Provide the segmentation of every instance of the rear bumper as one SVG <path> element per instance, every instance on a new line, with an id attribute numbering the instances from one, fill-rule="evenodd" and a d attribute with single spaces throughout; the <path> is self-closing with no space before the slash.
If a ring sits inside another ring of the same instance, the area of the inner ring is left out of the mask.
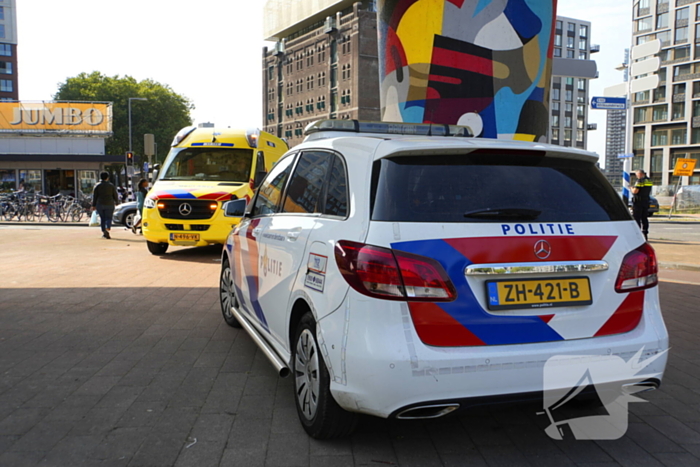
<path id="1" fill-rule="evenodd" d="M 530 399 L 533 394 L 571 389 L 575 384 L 564 378 L 560 381 L 547 376 L 545 367 L 552 358 L 561 368 L 577 370 L 586 359 L 594 360 L 613 356 L 620 364 L 631 363 L 635 354 L 643 348 L 641 360 L 657 356 L 653 362 L 636 375 L 630 371 L 606 372 L 596 374 L 596 387 L 622 386 L 639 380 L 662 379 L 667 360 L 668 336 L 658 308 L 658 294 L 651 294 L 639 327 L 627 333 L 603 337 L 531 344 L 466 347 L 430 347 L 423 344 L 416 333 L 406 303 L 392 302 L 389 307 L 384 303 L 381 310 L 374 308 L 369 300 L 351 291 L 341 307 L 319 321 L 319 340 L 331 377 L 331 392 L 338 403 L 347 410 L 383 417 L 395 416 L 408 408 L 422 405 L 455 403 L 462 407 L 474 401 L 497 398 L 509 400 Z"/>

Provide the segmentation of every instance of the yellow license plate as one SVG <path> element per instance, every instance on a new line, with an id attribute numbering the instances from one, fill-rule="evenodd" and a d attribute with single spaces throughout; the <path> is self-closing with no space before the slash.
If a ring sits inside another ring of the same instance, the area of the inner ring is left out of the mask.
<path id="1" fill-rule="evenodd" d="M 490 281 L 486 282 L 487 296 L 488 310 L 500 310 L 530 308 L 544 308 L 568 306 L 582 306 L 592 304 L 589 279 L 585 277 L 570 277 L 572 278 L 549 279 L 511 280 Z"/>
<path id="2" fill-rule="evenodd" d="M 191 243 L 197 243 L 200 239 L 200 234 L 188 233 L 170 233 L 170 240 L 174 242 Z"/>

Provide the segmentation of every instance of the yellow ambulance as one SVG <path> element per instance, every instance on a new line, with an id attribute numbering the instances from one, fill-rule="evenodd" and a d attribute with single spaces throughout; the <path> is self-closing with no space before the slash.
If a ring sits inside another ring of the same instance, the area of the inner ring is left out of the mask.
<path id="1" fill-rule="evenodd" d="M 224 217 L 223 204 L 229 200 L 243 198 L 250 200 L 255 189 L 272 166 L 288 149 L 286 142 L 268 133 L 258 130 L 222 129 L 185 127 L 175 136 L 171 149 L 157 176 L 157 180 L 145 200 L 143 212 L 142 229 L 149 251 L 155 255 L 164 255 L 170 245 L 204 246 L 211 244 L 224 244 L 235 220 Z"/>

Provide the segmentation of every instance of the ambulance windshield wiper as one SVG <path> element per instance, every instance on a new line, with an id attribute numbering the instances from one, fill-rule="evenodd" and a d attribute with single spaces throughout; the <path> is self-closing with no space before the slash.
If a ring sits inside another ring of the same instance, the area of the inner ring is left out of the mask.
<path id="1" fill-rule="evenodd" d="M 535 220 L 542 212 L 538 210 L 519 208 L 497 208 L 495 209 L 487 208 L 466 212 L 463 217 L 470 218 L 497 219 L 530 220 Z"/>

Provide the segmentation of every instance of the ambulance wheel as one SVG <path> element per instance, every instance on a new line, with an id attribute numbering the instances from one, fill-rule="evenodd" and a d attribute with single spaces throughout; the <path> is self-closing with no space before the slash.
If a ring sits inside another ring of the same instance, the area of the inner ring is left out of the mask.
<path id="1" fill-rule="evenodd" d="M 147 246 L 150 253 L 154 255 L 160 256 L 165 254 L 167 250 L 169 245 L 166 243 L 158 243 L 147 241 Z"/>
<path id="2" fill-rule="evenodd" d="M 295 379 L 294 389 L 296 406 L 299 418 L 304 429 L 312 437 L 318 439 L 327 439 L 348 436 L 356 428 L 359 418 L 358 414 L 346 411 L 337 404 L 330 391 L 330 376 L 320 352 L 320 348 L 316 340 L 316 323 L 312 313 L 308 312 L 302 317 L 297 327 L 292 348 L 292 372 Z"/>
<path id="3" fill-rule="evenodd" d="M 238 308 L 239 303 L 235 294 L 232 271 L 230 267 L 228 259 L 223 259 L 222 268 L 220 278 L 220 303 L 223 316 L 226 323 L 230 326 L 236 328 L 241 328 L 241 325 L 231 310 L 232 306 Z"/>

